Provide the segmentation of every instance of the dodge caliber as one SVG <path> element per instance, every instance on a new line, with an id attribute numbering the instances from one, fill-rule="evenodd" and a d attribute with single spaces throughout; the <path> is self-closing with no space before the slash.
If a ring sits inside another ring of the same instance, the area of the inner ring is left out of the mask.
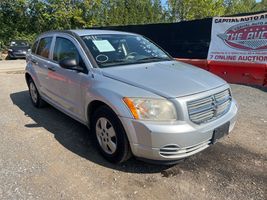
<path id="1" fill-rule="evenodd" d="M 96 145 L 103 156 L 111 162 L 119 163 L 127 160 L 132 155 L 140 159 L 164 164 L 173 163 L 204 150 L 229 133 L 233 128 L 236 120 L 237 108 L 236 102 L 233 98 L 228 84 L 223 80 L 208 72 L 185 63 L 176 61 L 167 53 L 155 44 L 141 35 L 122 32 L 103 30 L 69 30 L 67 31 L 54 31 L 41 34 L 36 40 L 27 56 L 27 63 L 25 76 L 32 102 L 35 107 L 40 108 L 48 103 L 76 120 L 89 127 L 91 133 L 94 137 Z"/>

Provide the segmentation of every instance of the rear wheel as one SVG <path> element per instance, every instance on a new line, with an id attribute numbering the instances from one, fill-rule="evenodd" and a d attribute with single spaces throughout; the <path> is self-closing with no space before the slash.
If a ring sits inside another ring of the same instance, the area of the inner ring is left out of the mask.
<path id="1" fill-rule="evenodd" d="M 97 146 L 102 155 L 109 161 L 115 163 L 120 163 L 125 161 L 131 157 L 131 153 L 128 140 L 124 129 L 118 117 L 109 107 L 105 106 L 101 106 L 100 108 L 95 111 L 92 117 L 91 129 L 95 138 Z"/>
<path id="2" fill-rule="evenodd" d="M 31 99 L 32 102 L 35 107 L 40 108 L 45 106 L 46 104 L 47 103 L 43 100 L 42 99 L 38 91 L 36 86 L 31 78 L 30 78 L 28 82 L 29 92 Z"/>

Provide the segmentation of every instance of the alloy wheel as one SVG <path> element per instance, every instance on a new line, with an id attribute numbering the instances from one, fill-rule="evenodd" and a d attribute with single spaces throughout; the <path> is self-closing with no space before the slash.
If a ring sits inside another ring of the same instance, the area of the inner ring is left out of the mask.
<path id="1" fill-rule="evenodd" d="M 32 100 L 34 103 L 37 103 L 38 97 L 37 90 L 33 82 L 30 82 L 30 92 Z"/>
<path id="2" fill-rule="evenodd" d="M 114 153 L 117 149 L 117 138 L 116 133 L 113 126 L 112 125 L 109 120 L 103 117 L 102 117 L 98 119 L 96 125 L 96 134 L 98 142 L 103 151 L 110 155 Z"/>

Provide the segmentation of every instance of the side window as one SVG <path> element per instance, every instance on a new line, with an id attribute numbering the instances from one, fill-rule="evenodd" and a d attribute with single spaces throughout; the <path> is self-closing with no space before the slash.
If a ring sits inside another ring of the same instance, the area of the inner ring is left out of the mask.
<path id="1" fill-rule="evenodd" d="M 49 56 L 50 49 L 52 40 L 52 37 L 45 37 L 47 38 L 42 38 L 39 43 L 37 50 L 37 54 L 43 57 L 48 58 Z"/>
<path id="2" fill-rule="evenodd" d="M 37 45 L 39 40 L 35 41 L 35 42 L 32 47 L 31 51 L 32 53 L 36 53 L 36 51 Z"/>
<path id="3" fill-rule="evenodd" d="M 81 57 L 75 45 L 69 40 L 65 38 L 57 37 L 53 53 L 53 60 L 57 61 L 58 62 L 64 59 L 69 58 L 75 58 L 79 64 L 79 66 L 84 67 L 82 68 L 86 69 L 84 62 L 83 62 Z"/>

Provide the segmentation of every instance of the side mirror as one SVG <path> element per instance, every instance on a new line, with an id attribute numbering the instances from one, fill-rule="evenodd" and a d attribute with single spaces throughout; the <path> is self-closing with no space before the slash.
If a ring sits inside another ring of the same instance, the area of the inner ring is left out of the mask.
<path id="1" fill-rule="evenodd" d="M 76 59 L 72 58 L 68 58 L 64 59 L 60 61 L 59 60 L 59 65 L 63 68 L 73 70 L 80 71 L 84 71 L 84 69 L 78 65 L 78 63 Z"/>

